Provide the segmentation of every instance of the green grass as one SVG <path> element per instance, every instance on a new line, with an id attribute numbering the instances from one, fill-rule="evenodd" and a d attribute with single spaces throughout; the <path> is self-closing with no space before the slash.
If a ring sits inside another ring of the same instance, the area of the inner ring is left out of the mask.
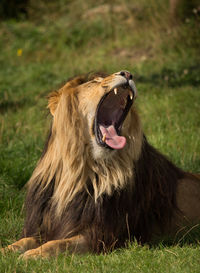
<path id="1" fill-rule="evenodd" d="M 147 247 L 142 247 L 134 244 L 128 247 L 130 248 L 114 252 L 107 255 L 83 255 L 85 256 L 71 255 L 65 256 L 61 255 L 57 258 L 53 258 L 49 260 L 32 260 L 27 262 L 17 258 L 16 254 L 11 254 L 6 258 L 0 258 L 1 268 L 1 272 L 18 272 L 22 273 L 42 272 L 57 272 L 61 273 L 68 272 L 100 272 L 111 273 L 124 272 L 128 273 L 137 272 L 153 272 L 181 272 L 185 273 L 192 272 L 199 272 L 199 249 L 191 246 L 185 246 L 184 248 L 176 247 L 172 248 L 166 247 L 162 247 L 155 249 L 150 249 Z"/>
<path id="2" fill-rule="evenodd" d="M 74 75 L 91 71 L 104 70 L 110 73 L 126 69 L 133 72 L 138 90 L 138 98 L 136 102 L 142 121 L 145 132 L 150 142 L 180 167 L 191 172 L 200 172 L 200 121 L 199 117 L 200 95 L 200 38 L 199 31 L 200 17 L 191 10 L 185 18 L 183 13 L 180 20 L 176 25 L 171 24 L 167 8 L 168 1 L 142 0 L 137 3 L 130 3 L 130 1 L 102 1 L 98 4 L 92 0 L 86 2 L 79 0 L 72 1 L 60 0 L 44 4 L 42 0 L 30 10 L 29 19 L 19 21 L 9 20 L 0 22 L 0 182 L 0 245 L 5 246 L 19 238 L 24 219 L 23 204 L 25 191 L 24 186 L 31 174 L 41 153 L 50 123 L 50 118 L 46 109 L 46 97 L 49 92 L 59 87 L 62 82 Z M 162 244 L 151 248 L 133 243 L 126 248 L 103 256 L 91 255 L 61 255 L 57 258 L 26 262 L 19 259 L 17 254 L 10 254 L 6 256 L 0 256 L 0 272 L 150 272 L 199 272 L 200 249 L 199 240 L 184 240 L 176 244 Z"/>

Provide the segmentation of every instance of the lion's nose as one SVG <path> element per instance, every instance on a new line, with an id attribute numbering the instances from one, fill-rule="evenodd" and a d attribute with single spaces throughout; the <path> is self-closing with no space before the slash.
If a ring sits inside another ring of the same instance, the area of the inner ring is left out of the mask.
<path id="1" fill-rule="evenodd" d="M 132 79 L 133 77 L 133 75 L 128 71 L 122 71 L 121 70 L 120 75 L 126 78 L 127 80 L 128 81 Z"/>

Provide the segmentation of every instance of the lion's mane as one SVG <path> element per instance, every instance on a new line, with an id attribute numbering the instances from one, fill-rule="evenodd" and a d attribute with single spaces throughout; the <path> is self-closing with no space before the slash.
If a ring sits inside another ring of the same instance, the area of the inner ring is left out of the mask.
<path id="1" fill-rule="evenodd" d="M 58 91 L 52 92 L 49 97 L 49 102 L 48 106 L 53 116 L 52 124 L 47 142 L 41 158 L 29 182 L 25 206 L 26 210 L 26 219 L 22 237 L 36 236 L 40 240 L 47 241 L 55 239 L 67 238 L 79 234 L 86 236 L 88 244 L 96 252 L 109 249 L 115 246 L 123 246 L 125 241 L 134 237 L 141 242 L 148 242 L 151 238 L 152 230 L 156 225 L 161 230 L 170 224 L 170 220 L 176 208 L 176 199 L 175 195 L 178 180 L 185 174 L 151 146 L 142 132 L 139 118 L 134 108 L 131 110 L 130 117 L 135 122 L 130 122 L 127 138 L 129 142 L 128 149 L 122 149 L 111 158 L 95 160 L 91 155 L 91 146 L 88 134 L 89 128 L 78 107 L 78 99 L 76 91 L 77 86 L 90 80 L 95 76 L 88 75 L 81 77 L 77 77 L 70 81 Z"/>

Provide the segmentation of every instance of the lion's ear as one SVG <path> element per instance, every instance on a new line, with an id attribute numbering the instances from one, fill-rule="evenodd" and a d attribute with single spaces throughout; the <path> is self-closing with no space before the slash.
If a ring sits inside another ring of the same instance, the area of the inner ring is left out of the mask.
<path id="1" fill-rule="evenodd" d="M 48 97 L 48 104 L 47 109 L 48 107 L 52 115 L 54 115 L 56 109 L 59 101 L 60 95 L 61 94 L 57 91 L 54 91 L 50 93 Z"/>

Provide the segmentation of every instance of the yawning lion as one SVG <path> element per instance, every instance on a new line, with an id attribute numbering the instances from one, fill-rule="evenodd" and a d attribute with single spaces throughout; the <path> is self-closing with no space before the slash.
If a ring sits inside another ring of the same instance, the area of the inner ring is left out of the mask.
<path id="1" fill-rule="evenodd" d="M 26 218 L 22 234 L 22 239 L 8 246 L 5 250 L 22 251 L 24 258 L 43 256 L 48 257 L 65 251 L 81 253 L 90 252 L 98 253 L 112 250 L 113 248 L 125 246 L 127 241 L 134 239 L 142 243 L 150 242 L 159 237 L 173 236 L 186 226 L 197 224 L 200 220 L 200 178 L 196 175 L 185 172 L 177 167 L 150 145 L 143 133 L 138 115 L 133 104 L 137 95 L 137 91 L 131 74 L 127 71 L 122 71 L 111 75 L 97 74 L 77 77 L 69 81 L 60 89 L 49 95 L 48 107 L 52 115 L 53 119 L 49 137 L 42 155 L 28 183 L 28 188 L 25 205 L 26 213 Z"/>

